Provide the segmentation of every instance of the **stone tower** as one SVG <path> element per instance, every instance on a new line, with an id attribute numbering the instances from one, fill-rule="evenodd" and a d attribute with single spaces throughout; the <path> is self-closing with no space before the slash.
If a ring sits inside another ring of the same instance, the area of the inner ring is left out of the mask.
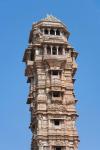
<path id="1" fill-rule="evenodd" d="M 29 45 L 24 54 L 23 60 L 26 64 L 25 76 L 27 76 L 27 81 L 30 85 L 28 98 L 26 103 L 30 105 L 31 120 L 30 127 L 32 133 L 32 137 L 31 150 L 78 150 L 78 145 L 79 139 L 75 123 L 78 116 L 75 107 L 77 101 L 75 97 L 74 90 L 74 81 L 75 81 L 74 77 L 77 67 L 75 60 L 78 54 L 74 49 L 68 42 L 68 39 L 70 34 L 65 25 L 61 21 L 56 18 L 52 16 L 47 16 L 47 17 L 38 22 L 33 24 L 32 27 L 29 38 Z"/>

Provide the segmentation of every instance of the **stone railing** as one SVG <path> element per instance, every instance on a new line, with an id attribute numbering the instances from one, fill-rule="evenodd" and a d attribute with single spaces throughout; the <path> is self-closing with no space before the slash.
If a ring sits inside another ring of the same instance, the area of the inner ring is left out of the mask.
<path id="1" fill-rule="evenodd" d="M 44 61 L 45 60 L 54 60 L 65 61 L 67 59 L 66 55 L 47 55 L 49 54 L 43 56 Z"/>

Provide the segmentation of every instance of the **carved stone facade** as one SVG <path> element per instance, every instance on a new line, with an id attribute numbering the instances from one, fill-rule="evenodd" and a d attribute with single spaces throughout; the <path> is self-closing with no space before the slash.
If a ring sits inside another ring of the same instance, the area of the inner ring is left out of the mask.
<path id="1" fill-rule="evenodd" d="M 32 25 L 32 29 L 30 33 L 29 41 L 29 45 L 24 54 L 23 60 L 26 64 L 25 74 L 28 78 L 27 82 L 29 83 L 30 87 L 27 102 L 30 106 L 31 118 L 30 128 L 32 132 L 32 137 L 31 150 L 78 150 L 78 145 L 79 139 L 75 123 L 78 116 L 75 107 L 77 101 L 75 97 L 74 90 L 74 75 L 76 71 L 77 67 L 75 60 L 78 54 L 71 46 L 68 42 L 68 38 L 70 34 L 65 25 L 61 21 L 56 18 L 52 16 L 47 16 L 46 18 Z"/>

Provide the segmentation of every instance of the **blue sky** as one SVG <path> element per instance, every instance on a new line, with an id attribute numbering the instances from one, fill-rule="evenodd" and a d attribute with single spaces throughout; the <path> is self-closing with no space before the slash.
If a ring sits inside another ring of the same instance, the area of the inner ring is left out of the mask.
<path id="1" fill-rule="evenodd" d="M 42 18 L 44 18 L 47 14 L 51 14 L 57 17 L 64 22 L 67 26 L 71 34 L 69 41 L 73 46 L 79 53 L 77 61 L 78 65 L 78 70 L 76 76 L 75 90 L 76 96 L 78 100 L 77 107 L 78 113 L 80 116 L 77 121 L 77 125 L 80 138 L 79 150 L 95 150 L 100 149 L 100 91 L 100 27 L 100 0 L 36 0 L 8 0 L 1 0 L 0 3 L 0 73 L 1 71 L 0 78 L 0 121 L 0 150 L 30 150 L 31 137 L 31 133 L 28 127 L 30 119 L 30 115 L 28 110 L 28 106 L 26 105 L 26 101 L 28 93 L 28 86 L 26 82 L 26 78 L 24 76 L 24 70 L 25 66 L 22 62 L 23 53 L 25 48 L 27 47 L 28 41 L 29 32 L 31 28 L 33 22 L 37 21 Z"/>

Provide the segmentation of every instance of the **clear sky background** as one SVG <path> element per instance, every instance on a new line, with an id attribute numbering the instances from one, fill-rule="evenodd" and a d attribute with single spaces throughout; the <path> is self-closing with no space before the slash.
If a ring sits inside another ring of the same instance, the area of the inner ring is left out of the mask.
<path id="1" fill-rule="evenodd" d="M 71 33 L 69 40 L 73 47 L 80 53 L 77 60 L 78 66 L 78 70 L 76 75 L 75 92 L 78 100 L 77 107 L 78 113 L 80 116 L 77 121 L 77 125 L 80 138 L 79 150 L 100 150 L 100 0 L 0 0 L 0 150 L 30 150 L 31 136 L 31 132 L 28 128 L 30 120 L 30 114 L 28 110 L 28 106 L 26 105 L 26 101 L 28 93 L 28 86 L 26 82 L 26 78 L 24 76 L 24 70 L 25 66 L 22 62 L 22 58 L 24 53 L 25 48 L 27 47 L 29 34 L 33 22 L 39 21 L 42 18 L 46 17 L 46 14 L 51 14 L 55 16 L 66 24 L 68 28 Z"/>

